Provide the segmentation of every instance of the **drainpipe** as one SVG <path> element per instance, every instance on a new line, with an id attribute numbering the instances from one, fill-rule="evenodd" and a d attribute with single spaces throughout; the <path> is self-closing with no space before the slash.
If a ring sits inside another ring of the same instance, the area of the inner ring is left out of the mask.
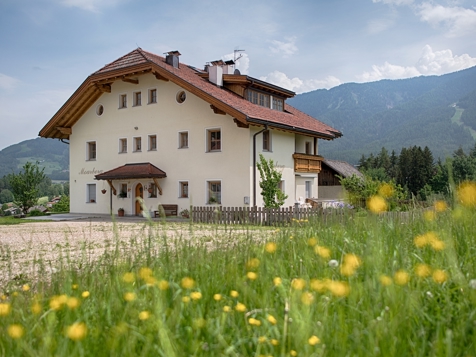
<path id="1" fill-rule="evenodd" d="M 253 135 L 253 207 L 256 207 L 256 136 L 261 133 L 268 130 L 268 126 L 269 125 L 265 124 L 263 129 Z"/>

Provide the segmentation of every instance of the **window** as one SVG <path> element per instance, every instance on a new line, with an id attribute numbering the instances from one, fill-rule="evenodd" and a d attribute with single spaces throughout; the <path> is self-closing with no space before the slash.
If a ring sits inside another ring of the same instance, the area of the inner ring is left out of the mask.
<path id="1" fill-rule="evenodd" d="M 259 93 L 259 103 L 257 103 L 261 106 L 270 108 L 269 107 L 270 105 L 269 96 L 269 95 L 263 93 Z"/>
<path id="2" fill-rule="evenodd" d="M 208 184 L 208 204 L 221 204 L 221 182 L 219 181 L 209 181 Z"/>
<path id="3" fill-rule="evenodd" d="M 101 104 L 97 106 L 96 109 L 96 113 L 99 117 L 100 116 L 104 113 L 104 109 L 103 104 L 102 106 Z"/>
<path id="4" fill-rule="evenodd" d="M 136 106 L 141 106 L 141 92 L 135 92 L 134 95 L 134 101 L 133 105 Z"/>
<path id="5" fill-rule="evenodd" d="M 96 142 L 94 141 L 92 142 L 88 142 L 87 145 L 87 160 L 91 161 L 96 160 Z"/>
<path id="6" fill-rule="evenodd" d="M 305 192 L 306 198 L 311 198 L 312 196 L 312 181 L 305 181 Z"/>
<path id="7" fill-rule="evenodd" d="M 179 91 L 181 92 L 178 92 L 176 96 L 176 100 L 179 104 L 183 103 L 186 99 L 186 93 L 183 91 Z"/>
<path id="8" fill-rule="evenodd" d="M 149 99 L 148 104 L 157 103 L 157 89 L 150 89 L 149 92 Z"/>
<path id="9" fill-rule="evenodd" d="M 285 182 L 286 181 L 282 180 L 278 183 L 278 187 L 281 192 L 285 193 Z"/>
<path id="10" fill-rule="evenodd" d="M 180 132 L 179 135 L 179 148 L 188 148 L 188 132 Z"/>
<path id="11" fill-rule="evenodd" d="M 87 202 L 91 203 L 95 203 L 96 201 L 96 184 L 87 184 Z"/>
<path id="12" fill-rule="evenodd" d="M 311 142 L 307 141 L 305 143 L 305 153 L 309 155 L 311 155 Z"/>
<path id="13" fill-rule="evenodd" d="M 133 151 L 136 152 L 140 152 L 141 150 L 141 137 L 135 137 L 134 140 L 134 146 Z"/>
<path id="14" fill-rule="evenodd" d="M 211 152 L 214 151 L 221 151 L 221 130 L 219 129 L 210 129 L 212 130 L 207 130 L 207 151 Z"/>
<path id="15" fill-rule="evenodd" d="M 157 149 L 157 136 L 155 135 L 149 135 L 149 151 L 156 151 Z"/>
<path id="16" fill-rule="evenodd" d="M 119 141 L 119 153 L 127 153 L 127 138 L 121 138 Z"/>
<path id="17" fill-rule="evenodd" d="M 269 130 L 262 132 L 263 136 L 263 151 L 271 151 L 271 134 Z"/>
<path id="18" fill-rule="evenodd" d="M 121 96 L 120 94 L 119 101 L 119 107 L 120 109 L 125 108 L 127 108 L 127 96 L 126 94 L 122 94 Z"/>
<path id="19" fill-rule="evenodd" d="M 247 93 L 248 101 L 249 101 L 255 104 L 258 104 L 258 92 L 250 90 L 248 90 Z"/>
<path id="20" fill-rule="evenodd" d="M 255 91 L 253 90 L 247 90 L 247 97 L 248 101 L 253 102 L 251 103 L 257 104 L 264 107 L 270 107 L 270 98 L 269 94 L 264 93 Z"/>
<path id="21" fill-rule="evenodd" d="M 122 183 L 121 186 L 120 192 L 118 197 L 125 198 L 127 197 L 128 187 L 127 188 L 127 183 Z"/>
<path id="22" fill-rule="evenodd" d="M 179 197 L 184 198 L 188 198 L 189 196 L 189 189 L 188 181 L 183 181 L 179 182 Z"/>
<path id="23" fill-rule="evenodd" d="M 149 186 L 148 190 L 149 196 L 149 198 L 156 198 L 157 196 L 157 185 L 156 187 L 155 183 L 151 183 Z"/>
<path id="24" fill-rule="evenodd" d="M 277 98 L 273 97 L 272 108 L 273 109 L 279 111 L 283 111 L 284 102 L 283 99 L 279 98 Z"/>

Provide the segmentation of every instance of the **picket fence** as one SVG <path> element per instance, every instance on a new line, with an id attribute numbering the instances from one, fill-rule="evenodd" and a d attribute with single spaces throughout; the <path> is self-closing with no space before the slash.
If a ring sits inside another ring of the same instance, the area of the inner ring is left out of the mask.
<path id="1" fill-rule="evenodd" d="M 191 221 L 196 223 L 240 225 L 248 224 L 253 225 L 280 226 L 292 223 L 300 223 L 308 221 L 312 221 L 324 223 L 335 222 L 343 222 L 349 219 L 353 219 L 355 215 L 354 210 L 329 208 L 307 208 L 285 207 L 276 209 L 259 207 L 249 207 L 195 206 L 191 208 Z M 412 211 L 410 212 L 386 212 L 378 216 L 381 218 L 404 223 L 412 220 L 416 217 L 421 217 L 421 211 Z"/>

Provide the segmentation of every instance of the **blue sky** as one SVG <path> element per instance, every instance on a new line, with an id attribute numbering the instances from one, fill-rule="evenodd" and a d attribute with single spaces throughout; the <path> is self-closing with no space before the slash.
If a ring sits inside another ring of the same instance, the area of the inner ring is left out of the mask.
<path id="1" fill-rule="evenodd" d="M 245 49 L 244 55 L 238 62 L 238 68 L 245 74 L 268 81 L 300 93 L 350 82 L 368 82 L 386 78 L 393 79 L 449 73 L 476 65 L 476 0 L 276 0 L 272 1 L 250 0 L 227 2 L 187 0 L 1 0 L 0 8 L 0 149 L 37 136 L 39 131 L 86 78 L 91 73 L 138 47 L 159 54 L 176 49 L 182 53 L 181 62 L 200 67 L 212 60 L 232 57 L 234 49 Z"/>

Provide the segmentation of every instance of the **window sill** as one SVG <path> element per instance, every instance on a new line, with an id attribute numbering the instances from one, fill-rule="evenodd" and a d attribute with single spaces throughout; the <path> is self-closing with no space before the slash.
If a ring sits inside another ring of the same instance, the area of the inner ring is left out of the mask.
<path id="1" fill-rule="evenodd" d="M 143 151 L 139 150 L 135 150 L 137 151 L 133 151 L 133 153 L 140 153 Z"/>
<path id="2" fill-rule="evenodd" d="M 180 196 L 177 198 L 182 199 L 187 199 L 190 197 L 186 196 Z"/>
<path id="3" fill-rule="evenodd" d="M 222 152 L 221 148 L 220 150 L 211 150 L 205 152 L 207 153 L 211 153 Z"/>
<path id="4" fill-rule="evenodd" d="M 127 151 L 120 151 L 122 152 L 118 152 L 118 154 L 127 154 Z"/>
<path id="5" fill-rule="evenodd" d="M 88 159 L 85 161 L 96 161 L 96 159 Z"/>
<path id="6" fill-rule="evenodd" d="M 134 105 L 132 106 L 133 108 L 137 107 L 141 107 L 143 105 Z"/>
<path id="7" fill-rule="evenodd" d="M 118 108 L 119 110 L 123 109 L 127 109 L 127 107 L 120 107 Z"/>
<path id="8" fill-rule="evenodd" d="M 148 151 L 150 152 L 151 151 L 157 151 L 157 149 L 149 149 Z"/>
<path id="9" fill-rule="evenodd" d="M 156 102 L 151 102 L 147 103 L 147 105 L 156 104 L 158 103 Z"/>

